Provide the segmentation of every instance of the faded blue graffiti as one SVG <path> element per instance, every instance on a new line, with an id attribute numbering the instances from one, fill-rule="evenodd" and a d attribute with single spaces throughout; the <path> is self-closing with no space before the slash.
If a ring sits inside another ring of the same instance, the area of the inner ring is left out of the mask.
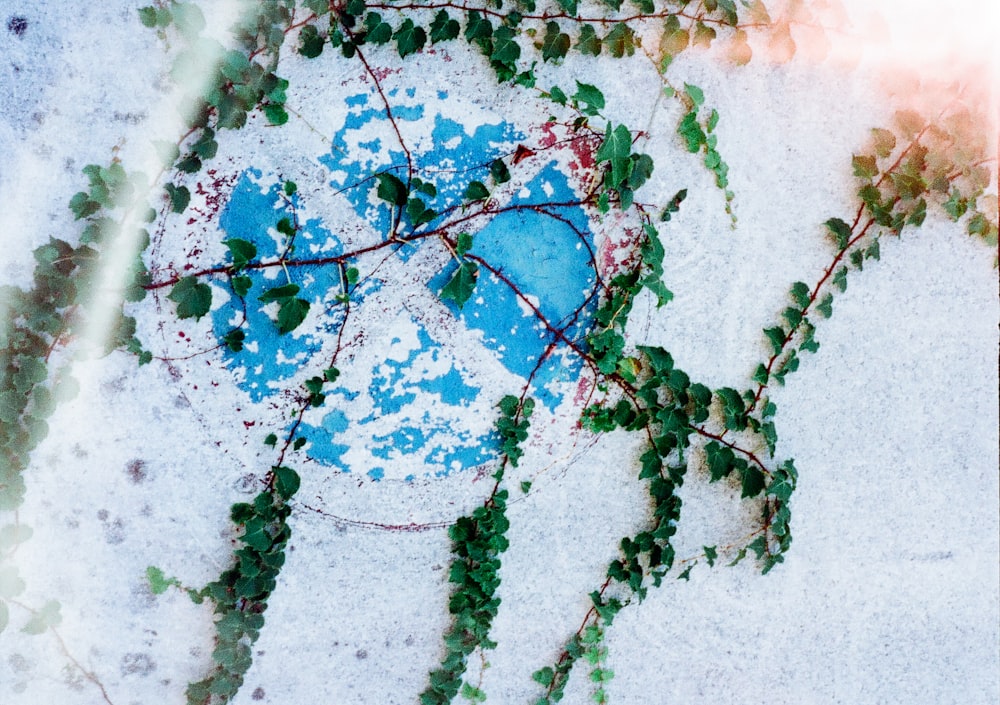
<path id="1" fill-rule="evenodd" d="M 456 360 L 452 340 L 404 313 L 394 322 L 403 332 L 387 343 L 390 354 L 345 372 L 337 386 L 327 391 L 327 402 L 300 427 L 309 457 L 340 472 L 365 472 L 371 479 L 441 476 L 495 459 L 492 419 L 472 418 L 492 413 L 496 390 L 483 390 Z M 546 319 L 572 339 L 581 339 L 589 322 L 595 280 L 589 224 L 565 175 L 552 163 L 540 172 L 475 235 L 472 253 L 485 259 L 518 288 Z M 267 320 L 270 311 L 255 298 L 269 286 L 286 283 L 281 269 L 249 272 L 254 282 L 244 310 L 235 296 L 212 313 L 214 327 L 220 339 L 246 316 L 253 336 L 242 352 L 223 354 L 239 385 L 256 403 L 278 393 L 329 341 L 342 323 L 342 310 L 334 298 L 343 291 L 338 266 L 295 267 L 294 279 L 319 315 L 291 334 L 280 337 Z M 534 372 L 532 393 L 551 409 L 562 401 L 560 382 L 575 378 L 580 364 L 573 355 L 549 354 L 555 336 L 543 326 L 529 306 L 502 281 L 483 270 L 473 297 L 456 315 L 507 370 L 525 380 Z M 421 122 L 425 135 L 409 146 L 418 176 L 436 186 L 436 196 L 425 196 L 426 205 L 440 212 L 459 204 L 470 181 L 488 181 L 490 161 L 509 153 L 523 136 L 511 125 L 500 120 L 470 129 L 442 114 L 427 116 L 424 104 L 394 105 L 393 116 L 400 124 Z M 376 184 L 371 175 L 385 171 L 405 175 L 406 159 L 384 111 L 365 93 L 347 99 L 349 115 L 332 140 L 330 152 L 317 159 L 330 173 L 330 186 L 345 198 L 357 216 L 382 237 L 391 229 L 391 210 L 372 197 Z M 274 227 L 298 205 L 298 194 L 286 198 L 278 181 L 268 182 L 253 169 L 242 174 L 219 221 L 227 236 L 253 241 L 261 258 L 278 257 L 286 244 Z M 309 251 L 311 259 L 343 254 L 343 245 L 318 218 L 300 223 L 295 252 Z M 380 284 L 373 277 L 351 294 L 356 307 L 362 307 Z M 436 295 L 454 269 L 454 262 L 439 272 L 428 272 L 427 287 Z M 399 249 L 393 256 L 408 261 L 417 247 Z M 535 207 L 545 203 L 562 203 L 544 213 Z M 310 363 L 319 370 L 327 363 Z"/>

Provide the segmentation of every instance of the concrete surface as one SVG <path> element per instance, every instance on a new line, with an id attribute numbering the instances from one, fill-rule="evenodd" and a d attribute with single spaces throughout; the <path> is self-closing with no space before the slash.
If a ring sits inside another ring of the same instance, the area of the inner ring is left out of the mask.
<path id="1" fill-rule="evenodd" d="M 795 542 L 786 563 L 763 578 L 748 560 L 735 568 L 695 569 L 689 582 L 672 581 L 623 613 L 608 634 L 612 703 L 989 705 L 1000 700 L 997 351 L 997 275 L 992 254 L 937 214 L 920 230 L 883 245 L 882 261 L 855 275 L 816 334 L 822 346 L 775 395 L 780 457 L 793 457 L 802 475 L 792 508 Z M 95 674 L 113 705 L 182 703 L 184 687 L 211 665 L 210 613 L 177 591 L 153 597 L 144 580 L 148 564 L 199 587 L 225 568 L 231 544 L 228 506 L 251 495 L 272 461 L 262 437 L 284 427 L 291 402 L 280 390 L 302 373 L 293 356 L 330 349 L 322 325 L 280 354 L 264 339 L 249 362 L 210 351 L 234 314 L 218 294 L 214 313 L 196 324 L 174 320 L 162 295 L 135 307 L 144 341 L 159 359 L 141 369 L 124 353 L 77 364 L 82 394 L 59 409 L 27 475 L 29 495 L 17 518 L 36 532 L 17 558 L 31 605 L 58 598 L 63 618 L 58 636 L 19 634 L 22 613 L 0 637 L 0 702 L 13 705 L 105 703 L 80 667 Z M 437 299 L 442 253 L 423 248 L 383 263 L 351 325 L 352 345 L 339 389 L 309 418 L 307 457 L 291 461 L 304 476 L 292 520 L 294 538 L 245 686 L 234 703 L 412 704 L 441 655 L 441 634 L 447 626 L 448 523 L 469 510 L 489 492 L 490 451 L 483 451 L 499 395 L 519 390 L 533 338 L 501 330 L 532 324 L 521 309 L 486 287 L 461 318 Z M 608 117 L 646 130 L 658 170 L 639 196 L 660 202 L 685 186 L 691 196 L 664 232 L 666 282 L 677 298 L 662 311 L 642 302 L 633 317 L 633 339 L 670 348 L 681 368 L 710 386 L 744 386 L 766 347 L 759 330 L 773 324 L 793 280 L 814 281 L 831 254 L 820 224 L 851 211 L 850 155 L 889 114 L 874 68 L 797 60 L 783 67 L 755 62 L 739 71 L 705 55 L 679 59 L 674 76 L 700 86 L 720 114 L 719 145 L 728 162 L 739 225 L 732 231 L 710 176 L 673 136 L 678 109 L 659 97 L 659 81 L 647 61 L 629 63 L 628 85 L 615 90 L 622 65 L 603 61 L 566 64 L 568 76 L 590 78 L 609 95 Z M 82 185 L 81 166 L 141 152 L 164 107 L 164 56 L 159 42 L 134 19 L 139 2 L 69 3 L 0 1 L 0 281 L 28 284 L 32 249 L 52 234 L 72 240 L 79 232 L 64 204 Z M 503 557 L 502 605 L 482 682 L 491 703 L 533 703 L 532 671 L 551 662 L 584 613 L 620 538 L 642 525 L 648 507 L 629 458 L 640 451 L 623 433 L 595 439 L 575 428 L 579 405 L 572 364 L 551 368 L 525 460 L 509 482 L 532 481 L 532 491 L 511 504 L 510 550 Z M 221 239 L 275 214 L 274 186 L 291 177 L 303 192 L 298 214 L 317 253 L 379 236 L 383 223 L 368 190 L 338 191 L 396 158 L 369 83 L 358 67 L 325 55 L 314 62 L 285 58 L 293 120 L 279 130 L 255 121 L 239 134 L 227 134 L 193 204 L 192 223 L 174 216 L 156 231 L 149 263 L 156 270 L 184 261 L 197 248 L 201 262 L 222 262 Z M 495 87 L 478 58 L 456 44 L 384 76 L 419 160 L 442 166 L 476 153 L 502 154 L 538 138 L 549 109 L 528 94 Z M 686 489 L 678 556 L 738 540 L 751 523 L 735 489 L 692 482 Z M 572 261 L 552 254 L 548 267 L 529 267 L 515 255 L 505 264 L 554 312 L 588 283 Z M 511 199 L 571 192 L 580 177 L 569 149 L 529 163 L 514 174 L 524 185 Z M 502 256 L 503 236 L 533 224 L 493 221 L 476 238 Z M 573 675 L 565 703 L 590 702 L 583 669 Z M 534 251 L 558 253 L 566 235 L 554 229 Z M 442 177 L 444 198 L 456 198 L 466 177 Z M 19 34 L 7 27 L 15 15 L 28 21 Z"/>

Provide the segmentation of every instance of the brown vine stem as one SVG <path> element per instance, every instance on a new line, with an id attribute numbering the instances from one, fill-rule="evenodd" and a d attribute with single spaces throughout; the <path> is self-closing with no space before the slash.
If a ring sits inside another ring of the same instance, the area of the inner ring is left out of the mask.
<path id="1" fill-rule="evenodd" d="M 413 158 L 392 111 L 392 106 L 382 87 L 381 82 L 356 41 L 355 35 L 347 25 L 341 22 L 344 31 L 354 44 L 356 53 L 366 72 L 370 76 L 384 106 L 387 118 L 391 124 L 401 148 L 404 152 L 407 163 L 407 192 L 409 192 L 414 172 Z M 391 235 L 395 235 L 398 224 L 401 208 L 399 206 Z"/>
<path id="2" fill-rule="evenodd" d="M 851 226 L 852 236 L 843 248 L 838 251 L 831 262 L 824 270 L 821 276 L 810 292 L 807 305 L 802 311 L 804 321 L 808 312 L 819 297 L 819 293 L 847 254 L 858 242 L 864 238 L 875 222 L 874 218 L 869 218 L 859 232 L 858 227 L 862 220 L 866 207 L 863 202 L 858 208 Z M 901 152 L 889 168 L 883 170 L 881 176 L 875 184 L 876 188 L 880 187 L 901 164 L 908 154 L 919 145 L 921 139 L 931 127 L 928 122 Z M 770 357 L 765 368 L 769 378 L 775 364 L 784 353 L 788 345 L 802 326 L 801 322 L 789 330 L 782 343 L 781 348 Z M 754 397 L 747 410 L 748 415 L 754 411 L 762 398 L 763 392 L 770 384 L 759 382 Z M 901 200 L 897 195 L 892 202 L 893 207 Z M 950 108 L 950 106 L 942 110 L 938 120 Z"/>
<path id="3" fill-rule="evenodd" d="M 95 673 L 89 671 L 72 655 L 59 631 L 53 626 L 49 626 L 48 630 L 52 632 L 63 655 L 83 676 L 100 690 L 103 700 L 109 705 L 114 705 L 107 692 L 106 688 L 98 678 Z M 38 611 L 15 599 L 8 599 L 8 602 L 15 605 L 28 612 L 34 616 L 38 614 Z"/>

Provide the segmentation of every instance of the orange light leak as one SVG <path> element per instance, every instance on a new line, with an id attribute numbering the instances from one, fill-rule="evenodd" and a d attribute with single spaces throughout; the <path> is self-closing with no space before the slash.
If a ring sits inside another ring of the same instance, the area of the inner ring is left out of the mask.
<path id="1" fill-rule="evenodd" d="M 1000 61 L 1000 0 L 950 0 L 945 3 L 933 0 L 847 0 L 846 5 L 857 27 L 869 22 L 875 25 L 881 24 L 881 38 L 873 37 L 865 49 L 865 58 L 892 69 L 911 70 L 941 80 L 971 79 L 996 83 Z"/>

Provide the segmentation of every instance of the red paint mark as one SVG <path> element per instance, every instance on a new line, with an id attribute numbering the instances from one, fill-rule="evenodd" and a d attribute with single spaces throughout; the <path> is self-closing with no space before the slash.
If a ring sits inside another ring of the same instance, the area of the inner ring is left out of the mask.
<path id="1" fill-rule="evenodd" d="M 579 137 L 570 142 L 570 149 L 577 158 L 580 168 L 591 170 L 595 165 L 594 154 L 596 150 L 596 139 L 591 137 Z"/>
<path id="2" fill-rule="evenodd" d="M 246 429 L 250 429 L 256 425 L 256 421 L 243 421 L 243 425 L 244 425 Z"/>
<path id="3" fill-rule="evenodd" d="M 586 378 L 582 377 L 578 380 L 577 386 L 577 390 L 574 397 L 574 404 L 578 406 L 582 405 L 585 399 L 589 398 L 590 392 L 590 383 Z"/>
<path id="4" fill-rule="evenodd" d="M 240 177 L 238 173 L 220 175 L 216 169 L 208 169 L 205 173 L 209 179 L 197 183 L 195 187 L 195 193 L 201 197 L 204 205 L 199 207 L 192 206 L 191 210 L 196 213 L 206 222 L 212 221 L 217 215 L 229 197 L 232 187 Z M 188 224 L 194 224 L 197 219 L 191 218 Z"/>
<path id="5" fill-rule="evenodd" d="M 553 130 L 554 123 L 545 123 L 540 126 L 542 134 L 539 144 L 544 148 L 550 148 L 558 140 Z"/>

